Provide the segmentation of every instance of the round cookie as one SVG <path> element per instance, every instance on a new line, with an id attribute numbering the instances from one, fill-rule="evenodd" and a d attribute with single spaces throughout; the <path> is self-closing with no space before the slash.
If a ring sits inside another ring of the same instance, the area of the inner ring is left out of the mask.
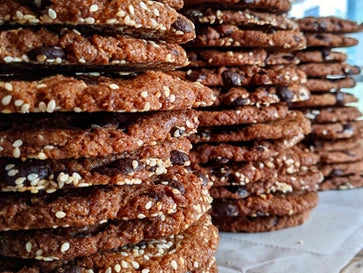
<path id="1" fill-rule="evenodd" d="M 346 78 L 332 79 L 315 79 L 309 78 L 305 84 L 307 88 L 308 88 L 310 92 L 321 92 L 334 91 L 339 90 L 343 88 L 351 88 L 355 86 L 356 82 L 353 78 L 349 77 L 344 77 Z"/>
<path id="2" fill-rule="evenodd" d="M 339 151 L 343 151 L 355 149 L 361 145 L 362 140 L 360 135 L 358 135 L 348 139 L 334 140 L 317 140 L 313 138 L 310 138 L 305 141 L 305 144 L 310 150 L 319 152 L 321 151 L 326 152 Z"/>
<path id="3" fill-rule="evenodd" d="M 217 199 L 234 199 L 236 200 L 249 197 L 249 196 L 273 193 L 287 193 L 295 191 L 316 191 L 319 183 L 323 181 L 324 177 L 319 171 L 315 170 L 314 172 L 300 173 L 293 174 L 287 175 L 278 175 L 276 178 L 263 180 L 251 183 L 248 183 L 243 186 L 239 185 L 217 186 L 212 187 L 210 191 L 212 198 Z"/>
<path id="4" fill-rule="evenodd" d="M 340 151 L 320 151 L 318 152 L 320 156 L 320 161 L 321 163 L 330 164 L 341 163 L 354 162 L 359 161 L 363 159 L 363 144 L 361 143 L 356 146 L 352 148 L 347 149 Z"/>
<path id="5" fill-rule="evenodd" d="M 312 124 L 312 134 L 314 138 L 321 139 L 347 139 L 352 137 L 356 135 L 362 134 L 363 130 L 363 122 L 359 121 L 351 121 L 353 122 L 337 123 L 324 123 L 320 124 L 316 123 Z"/>
<path id="6" fill-rule="evenodd" d="M 327 178 L 324 182 L 320 184 L 319 190 L 323 191 L 330 190 L 345 190 L 363 187 L 363 175 L 351 175 L 349 176 Z"/>
<path id="7" fill-rule="evenodd" d="M 354 46 L 358 44 L 358 40 L 354 38 L 345 36 L 340 34 L 322 33 L 305 33 L 304 35 L 306 40 L 307 46 L 308 48 L 319 47 L 331 48 L 346 47 L 350 47 Z"/>
<path id="8" fill-rule="evenodd" d="M 80 188 L 104 185 L 134 185 L 150 183 L 150 177 L 167 173 L 169 168 L 173 166 L 190 166 L 190 161 L 188 155 L 191 148 L 190 142 L 185 138 L 181 138 L 174 141 L 166 141 L 156 145 L 144 146 L 138 150 L 105 157 L 101 158 L 97 157 L 74 159 L 74 158 L 59 160 L 36 160 L 32 159 L 25 161 L 6 157 L 0 158 L 0 188 L 2 192 L 30 192 L 34 194 L 41 192 L 52 193 L 58 190 L 73 188 Z"/>
<path id="9" fill-rule="evenodd" d="M 309 63 L 307 64 L 301 64 L 297 67 L 301 70 L 306 73 L 307 76 L 313 78 L 323 78 L 329 76 L 344 76 L 348 75 L 359 74 L 361 69 L 357 66 L 352 66 L 348 64 L 342 63 Z"/>
<path id="10" fill-rule="evenodd" d="M 197 162 L 203 164 L 215 159 L 222 159 L 226 158 L 232 161 L 240 162 L 245 161 L 257 161 L 269 158 L 278 155 L 282 151 L 290 148 L 296 145 L 304 138 L 304 134 L 298 134 L 293 137 L 289 139 L 284 139 L 265 141 L 256 141 L 237 143 L 228 143 L 208 144 L 196 145 L 194 151 L 191 152 L 190 155 L 191 162 Z"/>
<path id="11" fill-rule="evenodd" d="M 318 196 L 317 192 L 293 192 L 286 194 L 264 194 L 260 196 L 252 196 L 242 199 L 233 200 L 215 199 L 212 204 L 212 211 L 210 215 L 220 217 L 245 216 L 255 217 L 268 216 L 272 215 L 275 216 L 286 216 L 301 213 L 305 211 L 313 209 L 318 204 Z"/>
<path id="12" fill-rule="evenodd" d="M 110 251 L 98 253 L 86 257 L 82 257 L 69 261 L 56 261 L 48 257 L 48 261 L 44 261 L 13 259 L 8 262 L 9 258 L 0 258 L 2 270 L 8 272 L 19 272 L 21 269 L 36 273 L 65 272 L 88 272 L 91 270 L 95 272 L 106 272 L 114 270 L 119 270 L 135 273 L 145 270 L 151 273 L 164 272 L 173 272 L 184 273 L 189 271 L 198 272 L 199 265 L 202 266 L 211 261 L 214 262 L 213 255 L 217 249 L 219 238 L 217 229 L 212 224 L 209 216 L 204 215 L 197 223 L 179 235 L 175 235 L 162 239 L 145 242 Z M 145 258 L 147 255 L 149 259 Z"/>
<path id="13" fill-rule="evenodd" d="M 229 8 L 239 10 L 243 10 L 248 9 L 253 10 L 264 11 L 272 13 L 284 13 L 289 11 L 291 7 L 291 2 L 288 0 L 256 0 L 252 1 L 246 0 L 236 0 L 232 2 L 229 0 L 184 0 L 185 7 L 205 5 L 210 6 L 214 6 L 222 8 Z"/>
<path id="14" fill-rule="evenodd" d="M 318 107 L 339 106 L 343 106 L 349 103 L 356 102 L 359 100 L 353 95 L 348 93 L 342 92 L 328 92 L 330 93 L 316 94 L 311 94 L 309 100 L 293 103 L 293 107 L 298 107 L 296 108 L 305 107 L 314 107 L 314 108 Z"/>
<path id="15" fill-rule="evenodd" d="M 140 219 L 176 213 L 178 207 L 182 208 L 193 204 L 201 197 L 203 188 L 202 179 L 192 173 L 186 171 L 184 167 L 173 167 L 164 175 L 152 177 L 153 182 L 146 185 L 108 186 L 65 190 L 50 194 L 40 194 L 36 196 L 27 193 L 21 194 L 2 193 L 0 203 L 0 231 L 35 229 L 63 227 L 78 227 L 95 225 L 110 220 L 119 220 Z M 145 206 L 151 201 L 152 207 Z"/>
<path id="16" fill-rule="evenodd" d="M 189 67 L 210 67 L 231 66 L 254 65 L 260 66 L 279 65 L 295 65 L 299 63 L 298 59 L 291 53 L 279 52 L 274 52 L 272 53 L 268 52 L 264 49 L 256 49 L 243 51 L 239 50 L 228 51 L 214 50 L 213 49 L 209 50 L 191 50 L 187 52 L 188 58 L 190 62 Z"/>
<path id="17" fill-rule="evenodd" d="M 146 114 L 124 113 L 114 113 L 110 114 L 100 113 L 61 113 L 25 115 L 0 115 L 0 138 L 2 138 L 0 156 L 4 157 L 45 159 L 57 159 L 91 157 L 103 157 L 109 155 L 137 150 L 144 145 L 153 145 L 168 138 L 177 138 L 187 136 L 195 132 L 198 121 L 196 111 L 190 110 L 188 111 L 158 112 Z"/>
<path id="18" fill-rule="evenodd" d="M 306 82 L 306 74 L 295 67 L 277 66 L 270 68 L 265 68 L 254 66 L 247 66 L 243 67 L 230 67 L 232 68 L 223 67 L 212 69 L 202 68 L 185 71 L 180 71 L 170 72 L 170 74 L 177 76 L 184 80 L 197 81 L 204 85 L 216 87 L 228 87 L 250 85 L 256 86 L 257 85 L 283 85 L 300 84 Z"/>
<path id="19" fill-rule="evenodd" d="M 67 228 L 49 229 L 25 231 L 12 231 L 0 233 L 0 252 L 3 256 L 26 259 L 37 259 L 42 260 L 42 257 L 53 257 L 59 260 L 70 260 L 80 257 L 88 256 L 100 252 L 120 248 L 127 245 L 137 244 L 143 241 L 157 240 L 184 232 L 188 227 L 193 225 L 202 215 L 206 213 L 210 206 L 206 200 L 201 200 L 192 206 L 180 209 L 176 213 L 168 215 L 164 217 L 156 217 L 123 221 L 115 221 L 97 225 L 78 228 Z M 38 255 L 41 249 L 42 254 Z"/>
<path id="20" fill-rule="evenodd" d="M 268 86 L 254 87 L 246 89 L 245 87 L 233 87 L 225 91 L 221 88 L 214 88 L 214 93 L 216 100 L 212 106 L 220 106 L 239 107 L 249 105 L 255 105 L 256 107 L 267 106 L 278 103 L 282 102 L 286 102 L 290 106 L 292 102 L 305 101 L 310 97 L 310 92 L 305 86 L 301 85 L 292 85 L 288 86 Z"/>
<path id="21" fill-rule="evenodd" d="M 73 76 L 68 76 L 58 75 L 29 80 L 4 77 L 0 77 L 0 111 L 7 114 L 11 113 L 62 112 L 138 112 L 175 109 L 174 110 L 211 105 L 215 99 L 212 91 L 198 83 L 190 83 L 164 73 L 150 71 L 134 77 L 124 78 L 116 78 L 110 77 L 85 75 Z"/>
<path id="22" fill-rule="evenodd" d="M 304 109 L 303 112 L 307 118 L 308 118 L 314 122 L 320 123 L 331 122 L 340 122 L 353 121 L 357 119 L 362 116 L 362 114 L 356 107 L 350 106 L 346 106 L 344 107 L 334 107 L 314 109 Z"/>
<path id="23" fill-rule="evenodd" d="M 201 25 L 211 25 L 230 24 L 250 28 L 259 29 L 268 28 L 272 29 L 291 30 L 298 30 L 298 24 L 289 18 L 285 15 L 278 15 L 271 13 L 264 13 L 248 10 L 231 10 L 219 9 L 202 6 L 198 7 L 187 8 L 183 10 L 183 14 L 193 21 L 194 24 L 198 26 Z"/>
<path id="24" fill-rule="evenodd" d="M 224 25 L 203 27 L 199 28 L 195 39 L 187 44 L 187 48 L 214 47 L 249 47 L 277 49 L 289 51 L 304 49 L 306 46 L 306 41 L 303 34 L 296 30 L 279 30 L 271 32 L 267 31 L 242 29 L 235 25 L 225 24 Z"/>
<path id="25" fill-rule="evenodd" d="M 266 122 L 285 118 L 288 114 L 288 107 L 284 104 L 273 104 L 273 105 L 266 107 L 244 106 L 229 110 L 216 110 L 198 111 L 198 118 L 201 126 L 220 126 L 240 124 L 248 124 Z"/>
<path id="26" fill-rule="evenodd" d="M 347 54 L 344 53 L 331 51 L 330 49 L 323 49 L 321 50 L 316 50 L 300 51 L 295 54 L 295 56 L 299 59 L 301 63 L 316 63 L 335 62 L 345 62 L 347 59 Z"/>
<path id="27" fill-rule="evenodd" d="M 238 217 L 213 217 L 213 223 L 218 227 L 219 231 L 226 232 L 244 232 L 251 233 L 272 231 L 294 227 L 302 224 L 307 221 L 310 216 L 310 211 L 307 211 L 300 214 L 294 214 L 290 216 L 273 216 L 259 217 L 253 218 L 242 216 Z"/>
<path id="28" fill-rule="evenodd" d="M 347 163 L 326 164 L 319 165 L 319 169 L 321 170 L 325 177 L 338 177 L 360 173 L 363 174 L 363 161 L 361 160 L 359 161 Z"/>
<path id="29" fill-rule="evenodd" d="M 210 142 L 234 142 L 258 140 L 270 140 L 291 138 L 300 134 L 309 134 L 311 131 L 310 121 L 300 112 L 296 111 L 291 111 L 286 118 L 265 123 L 260 123 L 244 126 L 211 127 L 199 127 L 198 133 L 190 136 L 191 143 Z"/>
<path id="30" fill-rule="evenodd" d="M 363 25 L 356 22 L 336 17 L 331 16 L 327 17 L 309 17 L 311 16 L 295 20 L 299 25 L 300 30 L 304 32 L 314 32 L 337 33 L 346 33 L 361 32 L 363 29 Z"/>
<path id="31" fill-rule="evenodd" d="M 142 71 L 154 69 L 163 70 L 170 70 L 187 65 L 188 61 L 186 54 L 182 47 L 176 44 L 172 44 L 161 42 L 148 41 L 128 36 L 116 35 L 112 36 L 105 34 L 82 35 L 78 30 L 51 31 L 44 28 L 38 29 L 20 29 L 0 31 L 0 43 L 5 47 L 0 53 L 0 74 L 19 73 L 27 71 L 34 71 L 35 68 L 39 74 L 40 71 L 47 73 L 82 72 L 107 71 L 111 72 L 122 71 Z M 13 42 L 18 40 L 18 44 Z"/>
<path id="32" fill-rule="evenodd" d="M 77 28 L 82 31 L 88 32 L 92 31 L 107 32 L 114 34 L 125 34 L 143 38 L 159 40 L 164 40 L 170 43 L 183 43 L 189 41 L 194 38 L 194 27 L 191 21 L 180 14 L 174 9 L 168 5 L 175 1 L 148 1 L 144 2 L 141 0 L 120 0 L 112 1 L 102 0 L 95 2 L 89 2 L 81 0 L 70 1 L 36 1 L 35 5 L 33 0 L 19 2 L 15 0 L 1 1 L 0 6 L 0 18 L 4 25 L 34 25 L 45 26 L 49 25 L 63 27 Z M 179 7 L 181 3 L 176 3 Z M 168 2 L 165 4 L 160 2 Z"/>

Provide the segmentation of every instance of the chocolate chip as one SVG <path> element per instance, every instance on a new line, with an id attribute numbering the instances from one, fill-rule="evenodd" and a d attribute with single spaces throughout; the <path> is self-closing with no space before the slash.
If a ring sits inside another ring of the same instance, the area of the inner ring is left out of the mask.
<path id="1" fill-rule="evenodd" d="M 80 266 L 78 265 L 64 265 L 66 266 L 62 266 L 62 268 L 59 268 L 53 271 L 55 273 L 81 273 L 82 271 Z"/>
<path id="2" fill-rule="evenodd" d="M 239 97 L 237 97 L 232 103 L 231 105 L 236 107 L 240 107 L 245 105 L 249 100 L 245 98 Z"/>
<path id="3" fill-rule="evenodd" d="M 230 71 L 227 70 L 222 73 L 222 75 L 223 83 L 227 86 L 241 86 L 242 84 L 242 80 L 245 78 L 237 73 Z"/>
<path id="4" fill-rule="evenodd" d="M 336 101 L 336 105 L 339 106 L 344 106 L 345 101 L 344 94 L 341 92 L 337 92 L 335 93 Z"/>
<path id="5" fill-rule="evenodd" d="M 222 166 L 228 163 L 229 161 L 229 159 L 227 158 L 220 157 L 222 158 L 218 158 L 211 160 L 209 164 L 213 166 L 218 166 L 222 165 Z"/>
<path id="6" fill-rule="evenodd" d="M 301 40 L 301 38 L 299 36 L 295 35 L 294 34 L 294 39 L 296 42 L 300 42 Z"/>
<path id="7" fill-rule="evenodd" d="M 35 179 L 41 180 L 49 177 L 51 173 L 51 169 L 49 164 L 47 161 L 30 159 L 24 162 L 18 161 L 10 161 L 4 164 L 4 169 L 7 165 L 12 164 L 16 166 L 8 170 L 4 170 L 4 179 L 7 185 L 12 186 L 16 185 L 15 181 L 19 178 L 25 178 L 24 183 L 23 181 L 24 186 L 29 186 L 31 181 L 27 180 L 29 175 L 33 175 Z M 8 175 L 12 173 L 12 171 L 16 175 Z"/>
<path id="8" fill-rule="evenodd" d="M 343 124 L 343 131 L 354 131 L 354 129 L 352 125 L 350 124 Z"/>
<path id="9" fill-rule="evenodd" d="M 331 53 L 330 49 L 326 48 L 325 47 L 322 51 L 322 54 L 323 60 L 329 60 L 330 54 Z"/>
<path id="10" fill-rule="evenodd" d="M 214 206 L 213 204 L 213 212 L 218 216 L 222 216 L 220 217 L 227 216 L 236 216 L 238 215 L 238 211 L 235 205 L 223 202 L 224 201 L 216 201 Z"/>
<path id="11" fill-rule="evenodd" d="M 181 31 L 185 33 L 189 33 L 193 31 L 193 28 L 189 21 L 190 20 L 187 20 L 182 17 L 178 17 L 177 19 L 172 25 L 173 28 L 179 31 Z"/>
<path id="12" fill-rule="evenodd" d="M 171 136 L 174 137 L 180 137 L 186 135 L 186 131 L 184 129 L 176 127 L 173 127 L 170 132 Z"/>
<path id="13" fill-rule="evenodd" d="M 246 187 L 242 186 L 226 186 L 225 188 L 230 192 L 238 195 L 239 197 L 244 198 L 248 197 L 250 195 L 248 191 L 247 192 Z"/>
<path id="14" fill-rule="evenodd" d="M 208 185 L 209 181 L 207 177 L 205 175 L 198 171 L 194 171 L 194 174 L 200 178 L 202 179 L 202 183 L 204 187 Z"/>
<path id="15" fill-rule="evenodd" d="M 39 47 L 35 48 L 28 52 L 28 57 L 33 61 L 42 61 L 38 59 L 40 58 L 38 57 L 43 56 L 46 58 L 43 61 L 46 59 L 56 60 L 57 58 L 64 59 L 65 55 L 65 53 L 63 49 L 59 47 L 53 47 L 45 46 L 43 47 Z"/>
<path id="16" fill-rule="evenodd" d="M 79 80 L 82 80 L 85 84 L 89 86 L 96 85 L 98 84 L 98 77 L 91 76 L 85 75 L 78 75 L 75 77 Z"/>
<path id="17" fill-rule="evenodd" d="M 263 212 L 259 211 L 256 212 L 257 217 L 263 217 L 267 215 Z"/>
<path id="18" fill-rule="evenodd" d="M 323 20 L 321 23 L 320 21 L 319 28 L 318 30 L 321 31 L 325 31 L 327 28 L 327 26 L 325 22 Z"/>
<path id="19" fill-rule="evenodd" d="M 281 57 L 286 60 L 291 61 L 295 60 L 295 57 L 291 54 L 287 54 Z"/>
<path id="20" fill-rule="evenodd" d="M 170 154 L 170 159 L 171 163 L 175 166 L 176 165 L 182 166 L 186 163 L 185 162 L 189 161 L 189 156 L 186 154 L 180 151 L 176 150 L 172 150 Z"/>
<path id="21" fill-rule="evenodd" d="M 263 146 L 257 146 L 256 149 L 258 151 L 263 151 L 261 152 L 265 151 L 265 147 Z"/>
<path id="22" fill-rule="evenodd" d="M 124 157 L 126 158 L 119 159 L 105 166 L 102 166 L 94 169 L 93 171 L 105 175 L 110 176 L 114 176 L 118 174 L 126 175 L 135 171 L 137 171 L 143 168 L 143 165 L 139 164 L 138 165 L 136 169 L 134 169 L 133 164 L 135 160 L 129 157 Z"/>
<path id="23" fill-rule="evenodd" d="M 287 87 L 277 87 L 276 90 L 276 92 L 279 98 L 283 101 L 287 102 L 288 105 L 291 106 L 294 96 L 293 92 Z"/>
<path id="24" fill-rule="evenodd" d="M 329 43 L 331 41 L 329 37 L 323 36 L 325 35 L 318 33 L 320 34 L 316 34 L 315 37 L 320 40 L 322 40 Z"/>
<path id="25" fill-rule="evenodd" d="M 344 174 L 345 173 L 341 170 L 339 169 L 335 169 L 329 174 L 332 176 L 343 176 Z"/>
<path id="26" fill-rule="evenodd" d="M 168 184 L 169 186 L 178 190 L 183 194 L 185 193 L 185 189 L 184 185 L 180 182 L 176 180 L 170 180 L 172 181 L 168 181 Z"/>
<path id="27" fill-rule="evenodd" d="M 202 72 L 194 71 L 189 72 L 191 73 L 187 72 L 186 75 L 186 79 L 190 81 L 201 81 L 206 79 L 206 74 L 205 76 Z"/>

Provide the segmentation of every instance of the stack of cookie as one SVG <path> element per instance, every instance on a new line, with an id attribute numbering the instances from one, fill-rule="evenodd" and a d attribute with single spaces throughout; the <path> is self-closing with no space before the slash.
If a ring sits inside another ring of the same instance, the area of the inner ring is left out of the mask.
<path id="1" fill-rule="evenodd" d="M 317 157 L 308 151 L 295 147 L 310 131 L 310 122 L 302 113 L 288 109 L 292 102 L 304 101 L 309 98 L 309 91 L 302 85 L 306 80 L 306 75 L 295 66 L 299 63 L 292 52 L 305 47 L 305 40 L 297 25 L 284 14 L 290 7 L 290 1 L 258 1 L 188 0 L 182 12 L 196 24 L 197 38 L 185 46 L 191 63 L 186 70 L 173 72 L 183 79 L 199 82 L 213 88 L 217 99 L 213 106 L 199 111 L 200 126 L 197 134 L 190 137 L 194 145 L 192 156 L 192 163 L 196 169 L 208 176 L 214 184 L 211 193 L 214 199 L 211 212 L 215 223 L 222 231 L 241 232 L 259 232 L 286 228 L 303 223 L 308 217 L 310 211 L 318 202 L 316 189 L 323 176 L 313 166 L 317 161 Z"/>
<path id="2" fill-rule="evenodd" d="M 326 177 L 324 182 L 320 186 L 320 190 L 346 189 L 363 186 L 363 122 L 356 120 L 362 115 L 357 108 L 346 104 L 358 101 L 356 97 L 346 92 L 341 92 L 341 89 L 354 87 L 356 81 L 350 76 L 361 73 L 359 67 L 353 66 L 346 63 L 347 55 L 341 52 L 336 52 L 331 48 L 342 47 L 348 47 L 356 45 L 358 41 L 351 37 L 345 37 L 346 33 L 362 31 L 363 27 L 352 21 L 331 17 L 313 18 L 312 16 L 297 20 L 301 30 L 305 32 L 308 48 L 304 51 L 295 54 L 302 61 L 298 67 L 308 75 L 307 87 L 312 93 L 308 101 L 296 103 L 294 107 L 304 111 L 305 115 L 313 122 L 311 135 L 306 141 L 307 146 L 321 156 L 319 167 Z"/>
<path id="3" fill-rule="evenodd" d="M 218 233 L 206 213 L 210 208 L 209 183 L 204 176 L 190 169 L 189 152 L 191 145 L 187 137 L 195 132 L 199 122 L 197 114 L 190 108 L 211 105 L 214 99 L 213 91 L 199 84 L 183 81 L 164 72 L 188 64 L 186 53 L 179 44 L 186 42 L 195 36 L 193 23 L 175 10 L 181 7 L 181 0 L 144 1 L 138 0 L 118 0 L 28 1 L 0 0 L 0 69 L 1 73 L 0 92 L 0 176 L 0 272 L 60 272 L 65 273 L 158 272 L 216 272 L 214 255 L 218 242 Z"/>

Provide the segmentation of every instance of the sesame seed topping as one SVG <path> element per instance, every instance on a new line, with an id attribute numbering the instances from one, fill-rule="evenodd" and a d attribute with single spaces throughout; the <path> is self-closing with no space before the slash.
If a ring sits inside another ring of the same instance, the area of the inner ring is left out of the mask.
<path id="1" fill-rule="evenodd" d="M 13 91 L 13 87 L 11 83 L 8 82 L 4 84 L 4 88 L 9 91 Z"/>
<path id="2" fill-rule="evenodd" d="M 106 273 L 111 273 L 112 271 L 111 267 L 108 267 L 105 272 Z"/>
<path id="3" fill-rule="evenodd" d="M 56 104 L 55 100 L 50 100 L 47 106 L 46 111 L 46 112 L 50 113 L 54 112 L 55 108 L 56 108 Z"/>
<path id="4" fill-rule="evenodd" d="M 114 267 L 115 272 L 119 273 L 121 271 L 121 267 L 120 264 L 116 264 Z"/>
<path id="5" fill-rule="evenodd" d="M 85 19 L 85 22 L 88 24 L 94 24 L 95 23 L 95 19 L 91 17 L 89 17 Z M 83 62 L 81 61 L 80 61 L 81 63 Z"/>
<path id="6" fill-rule="evenodd" d="M 171 263 L 172 268 L 175 270 L 177 270 L 178 266 L 177 262 L 174 260 L 172 260 Z"/>
<path id="7" fill-rule="evenodd" d="M 19 170 L 15 169 L 10 169 L 12 170 L 9 170 L 7 174 L 8 174 L 9 177 L 12 177 L 19 173 Z"/>
<path id="8" fill-rule="evenodd" d="M 69 250 L 70 249 L 70 245 L 67 241 L 66 243 L 63 243 L 61 247 L 61 252 L 63 253 Z"/>
<path id="9" fill-rule="evenodd" d="M 7 171 L 15 167 L 15 165 L 13 164 L 9 164 L 5 166 L 5 170 Z"/>
<path id="10" fill-rule="evenodd" d="M 127 268 L 128 266 L 127 262 L 123 261 L 122 260 L 121 265 L 123 268 Z"/>
<path id="11" fill-rule="evenodd" d="M 29 253 L 31 252 L 32 248 L 32 243 L 31 242 L 27 242 L 25 246 L 26 251 Z"/>
<path id="12" fill-rule="evenodd" d="M 150 269 L 144 269 L 143 268 L 142 273 L 149 273 L 150 271 Z"/>
<path id="13" fill-rule="evenodd" d="M 16 140 L 13 144 L 13 147 L 18 147 L 22 146 L 23 142 L 21 139 Z"/>
<path id="14" fill-rule="evenodd" d="M 3 106 L 4 104 L 5 106 L 10 104 L 12 97 L 11 95 L 6 95 L 8 96 L 3 97 L 1 103 L 2 101 Z"/>
<path id="15" fill-rule="evenodd" d="M 139 269 L 140 266 L 139 263 L 138 263 L 134 261 L 130 262 L 132 263 L 132 265 L 135 269 Z"/>
<path id="16" fill-rule="evenodd" d="M 53 20 L 55 20 L 57 17 L 57 13 L 51 8 L 49 9 L 48 10 L 48 16 Z"/>
<path id="17" fill-rule="evenodd" d="M 90 11 L 91 12 L 96 12 L 98 9 L 98 5 L 94 4 L 92 6 L 91 4 Z"/>
<path id="18" fill-rule="evenodd" d="M 17 147 L 15 147 L 13 151 L 13 154 L 14 158 L 19 158 L 21 153 L 19 148 Z"/>
<path id="19" fill-rule="evenodd" d="M 152 206 L 153 202 L 151 201 L 147 202 L 147 204 L 145 206 L 145 207 L 148 211 Z"/>
<path id="20" fill-rule="evenodd" d="M 112 90 L 116 90 L 120 88 L 117 84 L 110 84 L 109 86 Z"/>
<path id="21" fill-rule="evenodd" d="M 148 92 L 146 91 L 145 91 L 141 93 L 141 97 L 146 98 L 148 96 Z"/>
<path id="22" fill-rule="evenodd" d="M 56 211 L 56 215 L 55 213 L 56 217 L 60 219 L 65 217 L 66 215 L 67 214 L 62 211 L 58 211 L 57 213 Z"/>
<path id="23" fill-rule="evenodd" d="M 24 101 L 20 99 L 19 99 L 14 102 L 15 106 L 19 107 L 23 105 L 24 103 Z"/>

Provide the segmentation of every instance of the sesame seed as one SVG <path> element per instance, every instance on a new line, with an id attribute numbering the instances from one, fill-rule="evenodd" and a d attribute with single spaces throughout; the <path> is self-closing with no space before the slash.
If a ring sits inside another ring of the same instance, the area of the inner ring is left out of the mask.
<path id="1" fill-rule="evenodd" d="M 16 140 L 13 144 L 13 147 L 18 147 L 22 146 L 23 142 L 21 139 Z"/>
<path id="2" fill-rule="evenodd" d="M 171 263 L 172 268 L 175 270 L 177 270 L 178 266 L 177 262 L 174 260 L 172 260 Z"/>
<path id="3" fill-rule="evenodd" d="M 16 185 L 23 185 L 23 184 L 26 179 L 25 177 L 20 177 L 16 179 L 15 182 Z"/>
<path id="4" fill-rule="evenodd" d="M 55 100 L 50 100 L 47 106 L 46 111 L 46 112 L 50 113 L 54 112 L 55 108 L 56 108 L 56 104 Z"/>
<path id="5" fill-rule="evenodd" d="M 146 91 L 145 91 L 141 93 L 141 97 L 146 98 L 148 96 L 148 92 Z"/>
<path id="6" fill-rule="evenodd" d="M 135 262 L 136 261 L 131 261 L 132 265 L 135 269 L 139 269 L 140 266 L 139 263 Z"/>
<path id="7" fill-rule="evenodd" d="M 48 10 L 48 16 L 53 20 L 55 20 L 57 17 L 57 13 L 51 8 L 49 9 Z"/>
<path id="8" fill-rule="evenodd" d="M 199 267 L 199 263 L 198 262 L 194 262 L 194 267 L 197 268 Z"/>
<path id="9" fill-rule="evenodd" d="M 69 250 L 70 249 L 70 245 L 67 241 L 66 243 L 63 243 L 61 247 L 61 252 L 63 253 Z"/>
<path id="10" fill-rule="evenodd" d="M 91 12 L 96 12 L 98 9 L 98 5 L 94 4 L 92 6 L 91 4 L 90 11 Z"/>
<path id="11" fill-rule="evenodd" d="M 13 151 L 13 154 L 14 158 L 19 158 L 21 153 L 19 148 L 17 147 L 15 147 Z"/>
<path id="12" fill-rule="evenodd" d="M 121 265 L 123 268 L 127 268 L 128 266 L 127 262 L 123 261 L 122 260 Z"/>
<path id="13" fill-rule="evenodd" d="M 37 255 L 35 256 L 40 256 L 44 253 L 43 252 L 40 248 L 39 250 L 37 250 L 35 254 Z"/>
<path id="14" fill-rule="evenodd" d="M 89 17 L 85 19 L 85 22 L 89 24 L 94 24 L 95 23 L 95 19 L 91 17 Z"/>
<path id="15" fill-rule="evenodd" d="M 155 8 L 154 9 L 153 11 L 155 16 L 160 16 L 159 10 Z"/>
<path id="16" fill-rule="evenodd" d="M 10 104 L 12 97 L 11 95 L 8 95 L 2 98 L 2 104 L 5 105 L 5 106 Z"/>
<path id="17" fill-rule="evenodd" d="M 151 201 L 147 202 L 147 204 L 145 206 L 145 207 L 148 211 L 152 206 L 153 202 Z"/>
<path id="18" fill-rule="evenodd" d="M 126 15 L 125 11 L 121 10 L 119 11 L 115 14 L 119 17 L 124 17 Z"/>
<path id="19" fill-rule="evenodd" d="M 175 95 L 170 95 L 170 102 L 173 103 L 174 102 L 176 98 Z"/>
<path id="20" fill-rule="evenodd" d="M 9 178 L 10 177 L 14 176 L 19 173 L 19 170 L 15 169 L 10 169 L 12 170 L 9 170 L 7 174 L 8 174 Z"/>
<path id="21" fill-rule="evenodd" d="M 148 8 L 145 3 L 141 1 L 140 3 L 140 7 L 145 10 L 148 10 Z"/>
<path id="22" fill-rule="evenodd" d="M 31 252 L 32 248 L 32 243 L 31 242 L 27 242 L 25 246 L 26 251 L 29 253 Z"/>
<path id="23" fill-rule="evenodd" d="M 132 163 L 133 169 L 136 169 L 138 166 L 138 161 L 137 160 L 133 160 Z"/>
<path id="24" fill-rule="evenodd" d="M 135 14 L 134 9 L 135 8 L 131 5 L 129 5 L 128 10 L 129 8 L 129 12 L 132 14 L 130 15 L 134 15 Z"/>
<path id="25" fill-rule="evenodd" d="M 8 82 L 4 84 L 4 88 L 9 91 L 13 91 L 13 87 L 11 83 Z"/>
<path id="26" fill-rule="evenodd" d="M 116 84 L 110 84 L 109 87 L 113 90 L 119 89 L 120 87 Z"/>
<path id="27" fill-rule="evenodd" d="M 142 273 L 149 273 L 150 271 L 150 269 L 144 269 L 143 268 Z"/>
<path id="28" fill-rule="evenodd" d="M 65 217 L 66 215 L 67 214 L 62 211 L 58 211 L 57 213 L 56 211 L 56 215 L 55 213 L 56 217 L 60 219 Z"/>
<path id="29" fill-rule="evenodd" d="M 24 101 L 20 99 L 19 99 L 14 102 L 15 106 L 19 107 L 23 105 L 24 103 Z"/>
<path id="30" fill-rule="evenodd" d="M 5 166 L 5 170 L 7 171 L 15 167 L 15 165 L 13 164 L 9 164 Z"/>
<path id="31" fill-rule="evenodd" d="M 4 63 L 9 63 L 13 62 L 13 57 L 9 56 L 5 57 L 3 60 L 6 62 Z"/>
<path id="32" fill-rule="evenodd" d="M 120 264 L 116 264 L 114 267 L 115 272 L 119 273 L 121 271 L 121 267 Z"/>
<path id="33" fill-rule="evenodd" d="M 143 219 L 147 217 L 143 214 L 138 214 L 137 217 L 139 219 Z"/>
<path id="34" fill-rule="evenodd" d="M 108 267 L 105 272 L 106 273 L 111 273 L 112 271 L 111 267 Z"/>

